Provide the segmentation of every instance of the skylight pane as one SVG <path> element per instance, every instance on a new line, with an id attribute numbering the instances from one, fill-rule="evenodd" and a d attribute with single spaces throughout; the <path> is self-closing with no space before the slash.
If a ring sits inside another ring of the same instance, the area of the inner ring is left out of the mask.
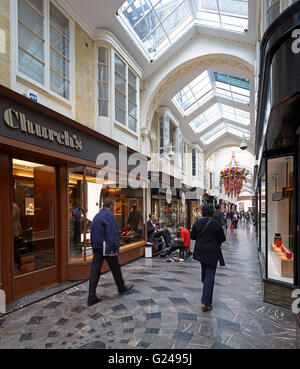
<path id="1" fill-rule="evenodd" d="M 184 87 L 172 100 L 177 102 L 177 103 L 186 115 L 189 115 L 206 101 L 213 95 L 213 90 L 207 70 L 194 79 L 189 85 Z M 184 100 L 183 93 L 189 96 L 188 100 Z"/>
<path id="2" fill-rule="evenodd" d="M 246 0 L 218 0 L 220 11 L 222 13 L 233 14 L 248 17 L 248 1 Z"/>
<path id="3" fill-rule="evenodd" d="M 199 9 L 197 14 L 197 18 L 200 24 L 202 24 L 214 27 L 226 29 L 230 31 L 237 32 L 244 32 L 245 29 L 248 29 L 248 0 L 199 0 Z"/>
<path id="4" fill-rule="evenodd" d="M 186 29 L 185 21 L 189 22 L 193 22 L 191 5 L 189 0 L 137 0 L 135 1 L 125 1 L 119 11 L 119 19 L 124 26 L 138 41 L 142 46 L 145 52 L 152 58 L 158 55 L 164 49 L 171 46 L 172 42 Z"/>

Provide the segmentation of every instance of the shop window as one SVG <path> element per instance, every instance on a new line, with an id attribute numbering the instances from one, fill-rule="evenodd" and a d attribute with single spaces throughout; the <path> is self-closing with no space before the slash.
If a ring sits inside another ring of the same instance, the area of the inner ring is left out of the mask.
<path id="1" fill-rule="evenodd" d="M 18 70 L 21 75 L 26 77 L 66 99 L 70 99 L 70 21 L 48 0 L 18 0 Z"/>
<path id="2" fill-rule="evenodd" d="M 138 81 L 136 75 L 131 71 L 126 63 L 116 54 L 114 54 L 114 65 L 115 73 L 114 77 L 115 81 L 115 121 L 132 131 L 136 133 L 137 131 L 138 103 Z"/>
<path id="3" fill-rule="evenodd" d="M 182 170 L 185 174 L 187 169 L 186 163 L 187 159 L 187 146 L 185 142 L 183 142 L 182 145 L 183 145 L 182 152 Z"/>
<path id="4" fill-rule="evenodd" d="M 196 153 L 197 153 L 196 149 L 192 149 L 192 176 L 196 176 L 197 172 L 196 159 Z"/>
<path id="5" fill-rule="evenodd" d="M 280 12 L 280 0 L 265 0 L 266 4 L 267 12 L 267 24 L 269 25 L 279 16 Z"/>
<path id="6" fill-rule="evenodd" d="M 108 117 L 109 95 L 109 49 L 104 47 L 99 47 L 98 50 L 98 100 L 99 116 L 103 116 Z"/>
<path id="7" fill-rule="evenodd" d="M 144 189 L 129 189 L 121 188 L 117 185 L 117 181 L 99 178 L 97 169 L 81 167 L 69 169 L 69 259 L 71 263 L 91 260 L 92 256 L 91 233 L 91 226 L 95 215 L 102 209 L 105 198 L 109 198 L 115 201 L 114 213 L 117 222 L 120 240 L 120 247 L 132 246 L 135 243 L 145 240 L 145 216 L 144 212 L 145 196 Z"/>
<path id="8" fill-rule="evenodd" d="M 276 158 L 268 160 L 268 171 L 267 176 L 268 196 L 267 200 L 268 218 L 268 278 L 290 283 L 293 283 L 294 273 L 294 247 L 295 243 L 294 234 L 294 215 L 295 211 L 294 204 L 294 161 L 291 155 L 286 157 Z"/>
<path id="9" fill-rule="evenodd" d="M 261 242 L 261 252 L 264 258 L 266 257 L 266 177 L 267 176 L 263 175 L 261 181 L 261 194 L 260 213 L 260 222 Z"/>
<path id="10" fill-rule="evenodd" d="M 55 265 L 56 252 L 55 249 L 55 233 L 56 185 L 56 175 L 55 168 L 36 163 L 13 159 L 13 224 L 14 246 L 14 275 L 23 275 L 35 271 L 41 270 Z"/>

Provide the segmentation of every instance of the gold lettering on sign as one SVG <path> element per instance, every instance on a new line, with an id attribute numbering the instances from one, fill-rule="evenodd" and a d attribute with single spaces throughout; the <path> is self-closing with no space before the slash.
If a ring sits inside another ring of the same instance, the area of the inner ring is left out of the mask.
<path id="1" fill-rule="evenodd" d="M 7 126 L 14 129 L 18 129 L 18 126 L 14 126 L 14 123 L 12 113 L 18 114 L 16 112 L 11 109 L 7 109 L 4 113 L 4 120 Z"/>
<path id="2" fill-rule="evenodd" d="M 71 136 L 69 132 L 65 130 L 62 132 L 58 132 L 36 123 L 33 123 L 29 120 L 27 120 L 25 114 L 15 111 L 12 109 L 6 109 L 4 112 L 4 121 L 6 125 L 10 128 L 15 129 L 20 129 L 24 134 L 32 135 L 47 141 L 51 142 L 55 142 L 68 148 L 73 149 L 80 151 L 83 149 L 82 141 L 74 134 Z"/>

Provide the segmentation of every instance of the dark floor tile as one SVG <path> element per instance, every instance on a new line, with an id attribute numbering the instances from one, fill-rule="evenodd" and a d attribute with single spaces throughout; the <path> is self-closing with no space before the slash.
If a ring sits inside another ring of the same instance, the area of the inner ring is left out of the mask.
<path id="1" fill-rule="evenodd" d="M 179 298 L 175 297 L 176 298 L 169 297 L 169 300 L 174 304 L 188 304 L 190 303 L 186 300 L 188 299 L 183 298 Z"/>
<path id="2" fill-rule="evenodd" d="M 49 338 L 53 338 L 57 336 L 58 332 L 56 331 L 50 331 L 47 336 Z"/>
<path id="3" fill-rule="evenodd" d="M 156 304 L 154 300 L 150 298 L 151 299 L 138 300 L 138 303 L 143 306 L 147 305 L 151 305 Z"/>
<path id="4" fill-rule="evenodd" d="M 197 321 L 197 316 L 196 314 L 184 313 L 180 313 L 182 312 L 178 313 L 178 320 L 196 321 Z"/>
<path id="5" fill-rule="evenodd" d="M 146 332 L 144 333 L 149 334 L 158 334 L 160 330 L 159 328 L 146 328 Z"/>
<path id="6" fill-rule="evenodd" d="M 118 304 L 120 305 L 117 305 L 111 308 L 114 312 L 121 310 L 125 310 L 126 308 L 126 306 L 122 304 Z"/>
<path id="7" fill-rule="evenodd" d="M 125 323 L 129 321 L 133 321 L 133 317 L 131 316 L 128 316 L 120 318 L 120 321 L 123 323 Z"/>
<path id="8" fill-rule="evenodd" d="M 145 348 L 145 349 L 149 347 L 151 344 L 151 343 L 143 341 L 140 341 L 136 347 L 139 348 Z"/>
<path id="9" fill-rule="evenodd" d="M 177 282 L 182 283 L 182 281 L 178 279 L 174 278 L 160 278 L 160 279 L 165 281 L 168 282 Z"/>
<path id="10" fill-rule="evenodd" d="M 173 336 L 173 340 L 178 340 L 189 341 L 193 338 L 193 334 L 192 334 L 185 332 L 175 331 L 175 332 Z"/>
<path id="11" fill-rule="evenodd" d="M 101 313 L 97 313 L 90 316 L 91 319 L 96 320 L 100 319 L 103 315 Z"/>
<path id="12" fill-rule="evenodd" d="M 80 323 L 75 326 L 75 328 L 80 329 L 81 329 L 87 325 L 85 324 L 80 322 Z"/>
<path id="13" fill-rule="evenodd" d="M 30 317 L 32 318 L 28 321 L 27 325 L 37 325 L 41 323 L 41 322 L 44 318 L 45 317 L 37 316 L 33 316 L 35 317 Z"/>
<path id="14" fill-rule="evenodd" d="M 55 324 L 60 325 L 64 325 L 70 320 L 68 319 L 62 318 Z"/>
<path id="15" fill-rule="evenodd" d="M 154 313 L 147 313 L 146 316 L 147 320 L 154 319 L 160 319 L 162 318 L 161 313 L 162 312 L 156 312 Z"/>
<path id="16" fill-rule="evenodd" d="M 72 312 L 76 313 L 80 313 L 85 310 L 86 310 L 86 307 L 80 305 L 76 307 L 71 310 Z"/>
<path id="17" fill-rule="evenodd" d="M 25 333 L 21 335 L 19 342 L 23 342 L 27 341 L 32 340 L 33 336 L 33 333 L 31 332 L 29 333 Z"/>
<path id="18" fill-rule="evenodd" d="M 125 328 L 123 331 L 124 334 L 129 334 L 134 332 L 134 328 Z"/>
<path id="19" fill-rule="evenodd" d="M 45 306 L 45 309 L 56 309 L 60 304 L 61 306 L 62 302 L 54 301 L 51 302 Z"/>
<path id="20" fill-rule="evenodd" d="M 78 348 L 80 349 L 106 349 L 106 346 L 104 342 L 100 341 L 92 341 L 94 342 L 90 342 L 83 345 Z"/>

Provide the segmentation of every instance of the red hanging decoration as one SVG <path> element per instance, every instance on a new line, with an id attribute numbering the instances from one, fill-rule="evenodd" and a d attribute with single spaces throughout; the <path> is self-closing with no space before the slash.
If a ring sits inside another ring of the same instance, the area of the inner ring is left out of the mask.
<path id="1" fill-rule="evenodd" d="M 223 180 L 224 184 L 225 191 L 229 197 L 234 197 L 233 196 L 237 197 L 241 193 L 243 186 L 243 181 L 247 181 L 247 177 L 250 173 L 251 172 L 244 168 L 240 168 L 238 163 L 236 159 L 235 152 L 234 153 L 233 151 L 231 160 L 229 164 L 225 169 L 221 171 L 220 176 L 221 179 Z"/>

